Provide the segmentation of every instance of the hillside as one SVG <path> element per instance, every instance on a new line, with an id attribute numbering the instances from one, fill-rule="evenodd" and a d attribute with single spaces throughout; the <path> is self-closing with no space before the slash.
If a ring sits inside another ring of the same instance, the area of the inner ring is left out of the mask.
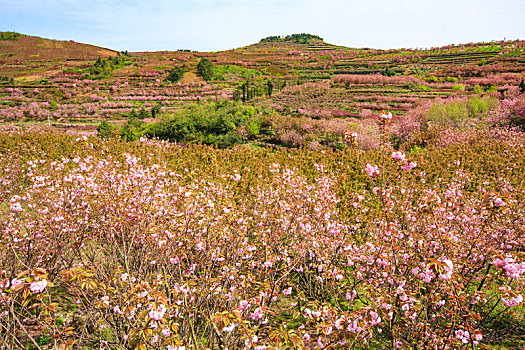
<path id="1" fill-rule="evenodd" d="M 15 34 L 10 36 L 1 35 L 5 33 L 0 33 L 0 75 L 11 77 L 28 76 L 50 76 L 50 71 L 54 71 L 59 67 L 75 66 L 79 64 L 86 64 L 87 61 L 95 60 L 99 57 L 105 58 L 118 55 L 116 51 L 88 44 L 79 43 L 74 41 L 63 41 L 47 39 L 34 36 L 20 35 Z M 10 40 L 1 40 L 6 37 Z"/>
<path id="2" fill-rule="evenodd" d="M 131 114 L 143 109 L 142 117 L 154 117 L 160 112 L 168 115 L 184 109 L 191 103 L 230 100 L 239 101 L 270 110 L 287 118 L 303 117 L 314 120 L 334 118 L 328 129 L 306 137 L 310 131 L 302 130 L 289 131 L 274 137 L 273 143 L 290 146 L 317 144 L 330 147 L 340 144 L 345 128 L 358 125 L 368 130 L 373 130 L 373 121 L 381 111 L 391 111 L 398 119 L 421 105 L 453 99 L 486 98 L 500 100 L 518 95 L 525 68 L 525 41 L 500 41 L 454 45 L 422 50 L 408 49 L 385 50 L 340 47 L 324 42 L 322 38 L 313 35 L 305 39 L 301 34 L 284 37 L 270 37 L 250 46 L 216 52 L 169 51 L 120 53 L 90 45 L 22 36 L 15 40 L 0 40 L 0 120 L 6 122 L 41 121 L 78 130 L 93 129 L 103 120 L 123 124 Z M 199 72 L 198 65 L 204 59 L 209 62 L 207 82 Z M 177 79 L 167 80 L 173 69 L 181 71 Z"/>

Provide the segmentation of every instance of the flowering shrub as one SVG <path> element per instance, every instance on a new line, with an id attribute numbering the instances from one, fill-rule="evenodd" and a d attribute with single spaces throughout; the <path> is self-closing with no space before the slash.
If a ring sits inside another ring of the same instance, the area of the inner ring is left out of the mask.
<path id="1" fill-rule="evenodd" d="M 390 150 L 384 138 L 389 118 L 381 122 L 382 143 L 380 151 L 359 151 L 359 133 L 347 133 L 349 150 L 331 153 L 235 148 L 226 151 L 203 146 L 187 147 L 146 139 L 136 143 L 73 137 L 34 130 L 7 129 L 0 134 L 1 182 L 7 185 L 2 192 L 0 256 L 0 340 L 12 348 L 36 343 L 49 333 L 55 345 L 105 348 L 172 349 L 209 348 L 272 349 L 287 347 L 306 348 L 413 348 L 422 344 L 431 349 L 465 349 L 490 344 L 495 322 L 505 316 L 518 323 L 524 296 L 523 171 L 525 158 L 524 139 L 493 135 L 471 139 L 470 146 L 451 144 L 416 155 Z"/>

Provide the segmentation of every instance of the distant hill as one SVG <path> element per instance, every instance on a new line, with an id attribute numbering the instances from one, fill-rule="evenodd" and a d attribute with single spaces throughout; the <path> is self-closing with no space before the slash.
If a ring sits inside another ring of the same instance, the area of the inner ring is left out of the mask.
<path id="1" fill-rule="evenodd" d="M 317 35 L 304 33 L 299 34 L 292 34 L 284 36 L 269 36 L 262 39 L 259 42 L 240 49 L 257 50 L 264 50 L 268 49 L 279 50 L 300 50 L 315 51 L 336 50 L 334 49 L 345 50 L 348 48 L 331 44 L 325 42 L 324 39 Z"/>
<path id="2" fill-rule="evenodd" d="M 117 55 L 117 51 L 92 45 L 79 43 L 72 40 L 68 41 L 61 41 L 48 39 L 11 32 L 0 32 L 0 62 L 6 63 L 23 60 L 28 61 L 79 60 L 93 60 L 99 57 L 105 58 Z"/>
<path id="3" fill-rule="evenodd" d="M 260 43 L 261 42 L 290 42 L 298 44 L 310 44 L 314 43 L 323 42 L 323 38 L 312 34 L 302 33 L 300 34 L 293 34 L 285 36 L 271 36 L 261 39 Z"/>

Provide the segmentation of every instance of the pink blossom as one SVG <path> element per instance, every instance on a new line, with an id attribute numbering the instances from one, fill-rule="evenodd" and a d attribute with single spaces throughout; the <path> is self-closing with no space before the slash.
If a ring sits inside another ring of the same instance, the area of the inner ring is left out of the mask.
<path id="1" fill-rule="evenodd" d="M 404 165 L 403 165 L 402 169 L 405 171 L 409 171 L 413 169 L 417 166 L 417 163 L 415 162 L 411 162 L 409 163 L 408 163 Z"/>
<path id="2" fill-rule="evenodd" d="M 265 315 L 263 310 L 261 309 L 263 308 L 257 307 L 254 312 L 250 315 L 250 318 L 253 320 L 257 320 L 263 318 L 264 316 Z"/>
<path id="3" fill-rule="evenodd" d="M 372 165 L 368 163 L 366 164 L 366 168 L 365 170 L 370 177 L 374 177 L 379 176 L 380 172 L 377 165 Z"/>
<path id="4" fill-rule="evenodd" d="M 283 291 L 283 295 L 290 295 L 292 292 L 292 287 L 290 287 L 284 290 Z"/>
<path id="5" fill-rule="evenodd" d="M 159 304 L 161 305 L 157 308 L 157 310 L 152 309 L 149 313 L 150 318 L 157 321 L 161 320 L 164 316 L 167 309 L 166 308 L 163 304 Z"/>
<path id="6" fill-rule="evenodd" d="M 232 323 L 228 326 L 223 328 L 222 331 L 228 333 L 232 332 L 236 326 L 236 324 L 234 323 Z"/>
<path id="7" fill-rule="evenodd" d="M 405 159 L 405 154 L 401 151 L 396 151 L 392 153 L 392 156 L 393 160 L 400 161 L 404 161 Z"/>
<path id="8" fill-rule="evenodd" d="M 15 278 L 11 281 L 11 287 L 14 289 L 18 286 L 22 284 L 23 284 L 23 280 L 22 280 Z"/>
<path id="9" fill-rule="evenodd" d="M 388 114 L 384 114 L 384 113 L 380 115 L 380 119 L 383 120 L 391 120 L 392 118 L 392 114 L 389 112 Z"/>
<path id="10" fill-rule="evenodd" d="M 39 293 L 43 292 L 45 288 L 46 288 L 48 283 L 45 279 L 38 282 L 34 282 L 30 284 L 30 288 L 31 292 L 35 293 Z"/>
<path id="11" fill-rule="evenodd" d="M 497 207 L 501 207 L 505 205 L 505 202 L 500 198 L 496 198 L 494 201 L 494 206 Z"/>
<path id="12" fill-rule="evenodd" d="M 448 259 L 446 259 L 442 260 L 443 264 L 443 268 L 445 272 L 444 274 L 440 274 L 439 277 L 439 278 L 443 280 L 447 280 L 451 278 L 453 270 L 453 265 L 452 261 Z"/>
<path id="13" fill-rule="evenodd" d="M 248 308 L 249 308 L 250 305 L 248 301 L 244 300 L 241 300 L 239 304 L 239 308 L 242 310 L 244 310 Z"/>
<path id="14" fill-rule="evenodd" d="M 21 206 L 19 202 L 15 202 L 10 205 L 10 209 L 11 211 L 19 213 L 23 211 L 23 208 Z"/>

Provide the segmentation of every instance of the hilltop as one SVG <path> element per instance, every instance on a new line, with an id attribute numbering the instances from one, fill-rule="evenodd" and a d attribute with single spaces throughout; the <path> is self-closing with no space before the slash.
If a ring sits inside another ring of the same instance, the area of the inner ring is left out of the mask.
<path id="1" fill-rule="evenodd" d="M 117 51 L 93 45 L 81 43 L 72 40 L 66 41 L 47 39 L 35 36 L 31 36 L 13 32 L 0 32 L 0 75 L 11 76 L 15 77 L 22 76 L 29 77 L 30 80 L 37 77 L 49 76 L 50 71 L 57 73 L 57 69 L 61 69 L 67 67 L 85 64 L 89 61 L 95 60 L 99 57 L 105 58 L 117 56 Z"/>
<path id="2" fill-rule="evenodd" d="M 1 51 L 1 60 L 6 61 L 28 60 L 35 61 L 41 61 L 61 59 L 70 60 L 92 60 L 102 56 L 103 58 L 117 55 L 117 51 L 93 45 L 81 43 L 72 40 L 64 41 L 43 38 L 35 36 L 31 36 L 10 32 L 0 33 Z M 7 37 L 7 40 L 1 40 Z"/>

